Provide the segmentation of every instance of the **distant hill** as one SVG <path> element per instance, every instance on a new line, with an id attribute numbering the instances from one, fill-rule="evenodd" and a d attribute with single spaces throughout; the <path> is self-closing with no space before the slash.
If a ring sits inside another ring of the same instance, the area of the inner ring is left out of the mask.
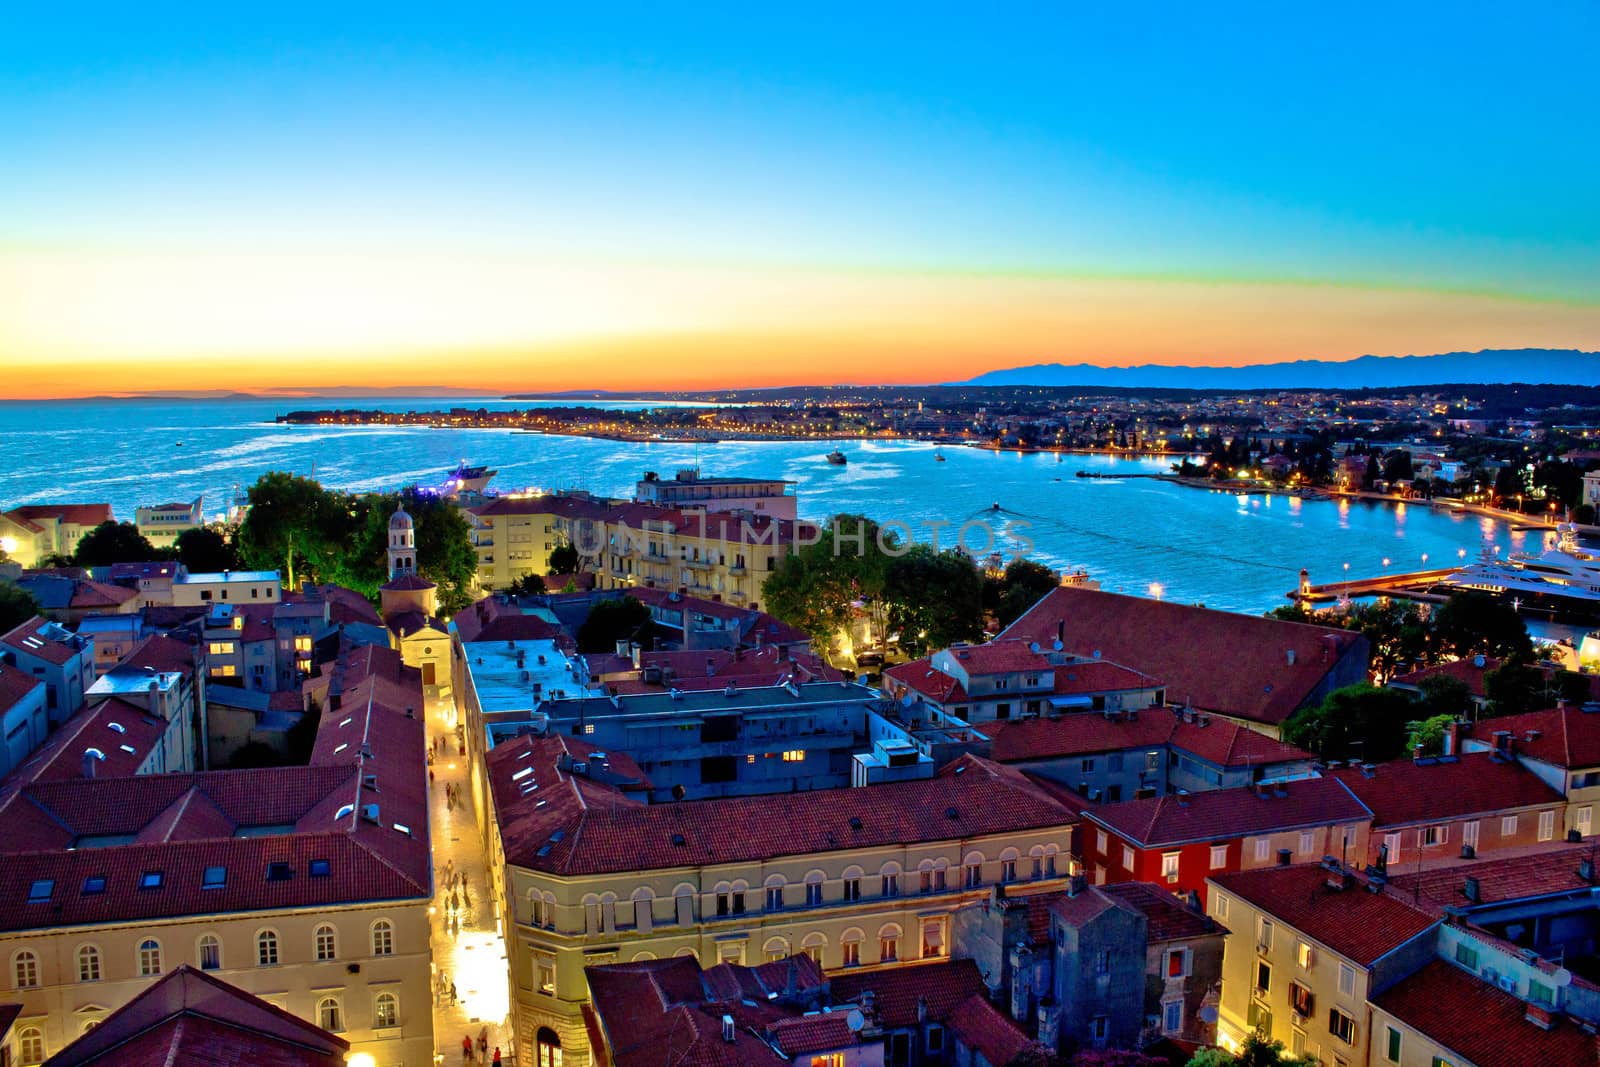
<path id="1" fill-rule="evenodd" d="M 958 384 L 980 386 L 1087 386 L 1208 389 L 1314 388 L 1338 389 L 1385 388 L 1450 383 L 1493 384 L 1506 383 L 1600 385 L 1600 353 L 1568 349 L 1511 349 L 1415 356 L 1364 356 L 1346 361 L 1304 360 L 1234 367 L 1144 365 L 1124 367 L 1104 367 L 1085 364 L 1038 364 L 988 372 Z"/>

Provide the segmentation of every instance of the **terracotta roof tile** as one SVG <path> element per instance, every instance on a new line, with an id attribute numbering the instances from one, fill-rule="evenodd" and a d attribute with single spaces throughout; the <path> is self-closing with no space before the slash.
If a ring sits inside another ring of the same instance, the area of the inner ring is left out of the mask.
<path id="1" fill-rule="evenodd" d="M 62 630 L 59 625 L 38 615 L 19 625 L 0 637 L 0 644 L 21 653 L 59 666 L 64 665 L 83 650 L 74 645 L 71 633 L 65 635 L 66 639 L 61 639 Z"/>
<path id="2" fill-rule="evenodd" d="M 984 995 L 976 994 L 963 1001 L 952 1010 L 947 1019 L 947 1026 L 965 1046 L 980 1053 L 989 1064 L 1007 1065 L 1033 1042 L 1013 1021 L 993 1006 Z"/>
<path id="3" fill-rule="evenodd" d="M 1314 863 L 1213 875 L 1209 880 L 1219 888 L 1247 902 L 1268 915 L 1361 966 L 1367 966 L 1437 923 L 1435 916 L 1408 903 L 1409 896 L 1392 888 L 1372 893 L 1359 875 L 1349 889 L 1330 889 L 1330 880 L 1337 881 L 1340 875 Z M 1254 931 L 1235 936 L 1254 937 Z"/>
<path id="4" fill-rule="evenodd" d="M 881 1025 L 890 1030 L 918 1025 L 918 1001 L 924 1003 L 928 1020 L 945 1021 L 956 1007 L 974 995 L 983 996 L 987 991 L 975 962 L 968 958 L 931 963 L 900 965 L 872 971 L 849 971 L 833 974 L 830 984 L 831 999 L 836 1003 L 860 1003 L 862 994 L 871 990 Z"/>
<path id="5" fill-rule="evenodd" d="M 1512 811 L 1529 807 L 1561 805 L 1564 797 L 1518 763 L 1496 759 L 1490 752 L 1480 752 L 1418 762 L 1407 759 L 1372 765 L 1371 769 L 1343 768 L 1326 772 L 1344 783 L 1374 814 L 1374 829 Z"/>
<path id="6" fill-rule="evenodd" d="M 1189 907 L 1165 888 L 1142 882 L 1121 882 L 1098 887 L 1101 891 L 1142 912 L 1147 920 L 1147 937 L 1149 942 L 1154 943 L 1218 934 L 1222 932 L 1213 919 Z"/>
<path id="7" fill-rule="evenodd" d="M 1600 712 L 1587 712 L 1569 705 L 1564 709 L 1549 709 L 1517 715 L 1484 719 L 1472 725 L 1469 737 L 1474 741 L 1492 745 L 1494 732 L 1505 731 L 1510 734 L 1515 752 L 1555 766 L 1570 769 L 1600 767 Z"/>
<path id="8" fill-rule="evenodd" d="M 1368 821 L 1372 812 L 1338 779 L 1323 777 L 1280 783 L 1263 796 L 1252 786 L 1193 793 L 1186 797 L 1170 795 L 1091 807 L 1084 814 L 1085 819 L 1104 826 L 1142 847 L 1167 846 L 1190 842 L 1226 839 L 1305 827 Z"/>
<path id="9" fill-rule="evenodd" d="M 1419 872 L 1391 872 L 1390 883 L 1395 893 L 1434 911 L 1469 905 L 1465 883 L 1469 877 L 1476 880 L 1479 903 L 1489 904 L 1573 891 L 1589 892 L 1594 886 L 1579 875 L 1579 865 L 1592 857 L 1593 846 L 1587 844 L 1501 858 L 1481 859 L 1469 865 L 1434 868 Z"/>
<path id="10" fill-rule="evenodd" d="M 27 505 L 16 508 L 6 514 L 27 520 L 54 519 L 64 524 L 93 527 L 113 519 L 111 507 L 108 503 L 83 504 L 49 504 Z"/>

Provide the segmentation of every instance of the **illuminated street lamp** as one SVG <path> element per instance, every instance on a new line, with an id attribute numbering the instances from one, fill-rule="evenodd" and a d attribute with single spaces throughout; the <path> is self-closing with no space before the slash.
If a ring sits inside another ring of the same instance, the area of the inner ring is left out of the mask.
<path id="1" fill-rule="evenodd" d="M 1151 582 L 1147 590 L 1151 596 L 1158 600 L 1162 598 L 1164 590 L 1162 585 L 1158 582 Z"/>

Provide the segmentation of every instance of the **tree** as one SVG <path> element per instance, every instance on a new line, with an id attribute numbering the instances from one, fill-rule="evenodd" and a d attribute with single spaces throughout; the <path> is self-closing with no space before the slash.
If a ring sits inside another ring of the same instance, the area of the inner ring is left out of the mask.
<path id="1" fill-rule="evenodd" d="M 516 596 L 536 596 L 546 594 L 547 588 L 544 577 L 531 573 L 521 576 L 508 587 L 507 591 Z"/>
<path id="2" fill-rule="evenodd" d="M 1405 750 L 1408 722 L 1412 720 L 1415 709 L 1409 695 L 1401 691 L 1362 683 L 1333 691 L 1320 705 L 1300 709 L 1284 723 L 1282 730 L 1284 741 L 1312 751 L 1324 759 L 1355 759 L 1377 762 L 1402 755 Z"/>
<path id="3" fill-rule="evenodd" d="M 0 633 L 5 633 L 40 613 L 40 606 L 31 593 L 15 583 L 7 580 L 0 580 Z"/>
<path id="4" fill-rule="evenodd" d="M 1367 464 L 1362 481 L 1362 489 L 1367 490 L 1372 490 L 1381 476 L 1381 468 L 1376 456 L 1369 455 Z"/>
<path id="5" fill-rule="evenodd" d="M 412 519 L 416 550 L 415 571 L 437 585 L 439 612 L 447 618 L 472 603 L 478 561 L 469 526 L 461 511 L 444 497 L 407 490 L 396 494 L 381 494 L 350 498 L 347 509 L 361 521 L 361 532 L 353 551 L 347 551 L 342 558 L 343 566 L 331 576 L 336 582 L 374 596 L 378 588 L 389 580 L 387 551 L 389 523 L 396 511 L 403 507 Z"/>
<path id="6" fill-rule="evenodd" d="M 935 553 L 930 546 L 918 545 L 902 556 L 888 562 L 882 595 L 887 607 L 889 627 L 899 631 L 901 649 L 911 656 L 920 656 L 930 649 L 945 648 L 955 642 L 979 639 L 983 633 L 982 579 L 972 559 L 957 548 Z"/>
<path id="7" fill-rule="evenodd" d="M 1506 465 L 1497 470 L 1494 482 L 1494 495 L 1502 506 L 1506 506 L 1508 502 L 1520 497 L 1527 491 L 1522 476 L 1522 470 L 1514 466 Z"/>
<path id="8" fill-rule="evenodd" d="M 614 651 L 618 641 L 625 639 L 636 641 L 646 648 L 652 646 L 651 615 L 649 608 L 640 601 L 628 596 L 621 596 L 597 601 L 592 605 L 588 615 L 577 634 L 579 651 L 591 653 Z"/>
<path id="9" fill-rule="evenodd" d="M 1486 593 L 1474 590 L 1455 591 L 1434 614 L 1433 626 L 1442 651 L 1464 658 L 1478 654 L 1526 660 L 1532 656 L 1532 643 L 1520 615 L 1507 603 Z"/>
<path id="10" fill-rule="evenodd" d="M 575 574 L 579 572 L 581 564 L 581 558 L 576 548 L 568 543 L 562 543 L 551 552 L 548 562 L 548 574 Z"/>
<path id="11" fill-rule="evenodd" d="M 1383 465 L 1383 479 L 1392 487 L 1401 482 L 1412 481 L 1414 474 L 1412 458 L 1409 452 L 1403 449 L 1396 449 L 1385 457 Z"/>
<path id="12" fill-rule="evenodd" d="M 1286 1053 L 1282 1042 L 1274 1040 L 1257 1033 L 1252 1033 L 1245 1040 L 1239 1052 L 1235 1053 L 1219 1048 L 1200 1049 L 1188 1062 L 1187 1067 L 1314 1067 L 1317 1061 L 1309 1057 L 1299 1057 Z"/>
<path id="13" fill-rule="evenodd" d="M 1018 558 L 1008 563 L 1000 581 L 998 601 L 994 610 L 1002 627 L 1008 626 L 1059 584 L 1057 574 L 1045 565 L 1029 560 Z"/>
<path id="14" fill-rule="evenodd" d="M 1414 753 L 1420 748 L 1424 755 L 1437 755 L 1443 752 L 1443 744 L 1447 731 L 1455 720 L 1454 715 L 1442 714 L 1407 723 L 1407 749 Z"/>
<path id="15" fill-rule="evenodd" d="M 1071 1067 L 1168 1067 L 1170 1062 L 1167 1058 L 1149 1055 L 1131 1050 L 1106 1048 L 1108 1049 L 1088 1049 L 1078 1052 L 1071 1060 Z"/>
<path id="16" fill-rule="evenodd" d="M 1484 675 L 1485 695 L 1489 702 L 1489 714 L 1495 716 L 1510 715 L 1552 707 L 1560 700 L 1581 704 L 1591 698 L 1590 677 L 1572 672 L 1544 669 L 1521 661 L 1511 660 Z"/>
<path id="17" fill-rule="evenodd" d="M 339 568 L 346 554 L 345 546 L 358 527 L 352 510 L 315 480 L 277 471 L 262 475 L 248 490 L 249 507 L 236 540 L 241 561 L 253 569 L 280 571 L 286 588 L 299 590 L 301 579 L 315 583 L 328 579 Z"/>
<path id="18" fill-rule="evenodd" d="M 236 550 L 219 531 L 211 527 L 197 527 L 183 530 L 178 536 L 174 546 L 177 558 L 190 573 L 212 573 L 240 569 L 240 561 Z"/>
<path id="19" fill-rule="evenodd" d="M 160 554 L 132 523 L 107 520 L 84 534 L 77 546 L 73 558 L 75 564 L 82 567 L 100 567 L 121 563 L 144 562 L 159 558 Z"/>
<path id="20" fill-rule="evenodd" d="M 786 556 L 764 583 L 762 596 L 770 613 L 809 634 L 819 650 L 831 649 L 838 634 L 850 627 L 858 601 L 872 614 L 874 631 L 881 633 L 887 617 L 882 598 L 890 557 L 879 543 L 879 527 L 865 516 L 840 514 L 819 531 L 819 541 Z M 885 536 L 884 541 L 893 551 L 898 545 Z"/>
<path id="21" fill-rule="evenodd" d="M 1462 680 L 1449 675 L 1437 674 L 1424 679 L 1420 685 L 1422 705 L 1429 717 L 1438 716 L 1461 717 L 1467 714 L 1472 702 L 1471 688 Z"/>

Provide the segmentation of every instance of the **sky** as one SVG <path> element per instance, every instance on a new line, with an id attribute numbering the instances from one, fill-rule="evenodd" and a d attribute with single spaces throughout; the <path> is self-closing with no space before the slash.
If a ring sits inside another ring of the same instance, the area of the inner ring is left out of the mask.
<path id="1" fill-rule="evenodd" d="M 18 397 L 167 389 L 446 385 L 494 390 L 633 389 L 959 380 L 996 367 L 1043 362 L 1226 364 L 1530 346 L 1600 348 L 1600 82 L 1593 77 L 1600 6 L 1579 2 L 1522 4 L 736 5 L 521 5 L 496 10 L 475 5 L 0 5 L 0 395 Z"/>

